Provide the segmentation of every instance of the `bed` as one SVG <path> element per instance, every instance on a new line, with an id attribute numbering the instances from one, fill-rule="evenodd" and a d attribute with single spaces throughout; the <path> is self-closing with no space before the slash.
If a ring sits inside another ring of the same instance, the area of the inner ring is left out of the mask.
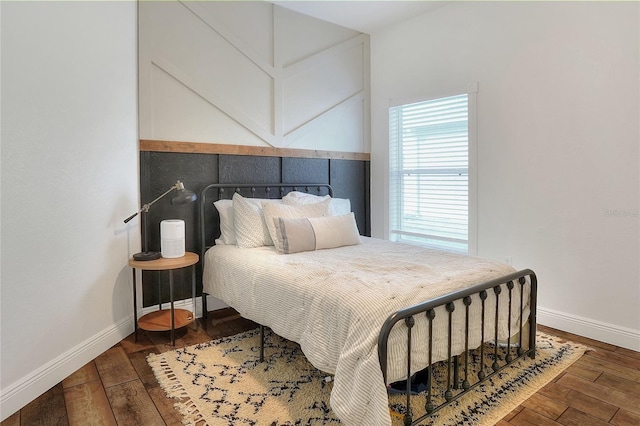
<path id="1" fill-rule="evenodd" d="M 531 270 L 517 271 L 503 263 L 360 236 L 355 241 L 343 224 L 347 217 L 344 200 L 334 199 L 329 185 L 258 185 L 212 184 L 203 190 L 200 196 L 203 268 L 203 296 L 209 294 L 222 300 L 241 314 L 287 339 L 297 342 L 308 360 L 317 368 L 333 376 L 331 408 L 346 425 L 390 425 L 391 421 L 388 403 L 389 385 L 405 381 L 408 389 L 417 371 L 430 373 L 430 366 L 437 362 L 448 363 L 448 377 L 444 401 L 432 400 L 430 380 L 424 416 L 414 419 L 411 408 L 411 392 L 406 392 L 405 424 L 417 424 L 520 357 L 535 357 L 535 336 L 536 276 Z M 493 364 L 482 368 L 477 377 L 468 377 L 469 351 L 489 340 L 494 341 L 495 355 Z M 264 221 L 261 231 L 256 218 L 249 228 L 249 234 L 273 235 L 274 245 L 261 245 L 260 237 L 248 244 L 242 234 L 242 222 L 248 220 L 239 205 L 250 206 L 251 215 L 261 214 Z M 300 246 L 298 226 L 307 226 L 313 221 L 317 248 Z M 229 227 L 229 213 L 235 213 L 237 244 L 226 244 L 224 226 Z M 206 210 L 215 200 L 217 217 L 212 221 Z M 288 200 L 285 208 L 272 206 Z M 219 233 L 216 245 L 208 246 Z M 276 223 L 276 232 L 266 227 Z"/>

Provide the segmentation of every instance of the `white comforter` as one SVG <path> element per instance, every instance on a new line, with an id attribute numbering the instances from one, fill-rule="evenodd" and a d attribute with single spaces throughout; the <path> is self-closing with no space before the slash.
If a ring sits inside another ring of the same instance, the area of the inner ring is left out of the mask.
<path id="1" fill-rule="evenodd" d="M 299 343 L 308 360 L 318 369 L 335 375 L 330 404 L 337 416 L 347 425 L 391 425 L 387 394 L 378 358 L 377 339 L 382 324 L 391 313 L 405 307 L 513 272 L 513 268 L 497 262 L 363 237 L 363 245 L 285 255 L 277 254 L 273 248 L 238 249 L 234 246 L 216 246 L 207 251 L 204 274 L 204 291 L 222 300 L 247 318 L 269 327 L 278 335 Z M 406 367 L 405 333 L 394 330 L 389 343 L 390 353 L 388 382 L 403 379 Z M 445 310 L 435 312 L 433 362 L 447 358 L 447 335 Z M 492 294 L 487 300 L 487 322 L 485 326 L 485 340 L 492 339 L 495 300 Z M 418 318 L 413 332 L 417 342 L 426 341 L 426 320 Z M 471 332 L 470 348 L 480 345 L 480 323 L 474 320 Z M 412 355 L 415 371 L 428 365 L 426 352 Z M 506 322 L 501 320 L 500 339 L 518 331 L 520 321 L 512 321 L 512 331 L 508 334 Z M 464 350 L 463 333 L 459 332 L 454 339 L 455 354 Z M 462 308 L 453 312 L 458 320 L 454 329 L 463 330 Z M 519 311 L 519 292 L 512 303 L 514 313 Z M 480 308 L 479 303 L 473 303 L 470 310 L 477 314 Z M 501 305 L 508 307 L 508 297 L 501 297 Z M 506 317 L 506 309 L 502 309 L 501 319 Z"/>

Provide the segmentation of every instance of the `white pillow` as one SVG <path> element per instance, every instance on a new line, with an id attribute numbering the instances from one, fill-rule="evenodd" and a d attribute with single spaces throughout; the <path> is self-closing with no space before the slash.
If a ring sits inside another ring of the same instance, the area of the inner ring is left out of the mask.
<path id="1" fill-rule="evenodd" d="M 216 244 L 236 245 L 236 238 L 232 200 L 222 199 L 213 203 L 219 213 L 220 221 L 220 228 L 221 234 L 219 239 L 216 239 Z"/>
<path id="2" fill-rule="evenodd" d="M 330 195 L 320 196 L 304 192 L 296 191 L 291 191 L 282 198 L 284 204 L 288 204 L 292 205 L 297 204 L 311 204 L 323 201 L 332 197 L 328 196 Z"/>
<path id="3" fill-rule="evenodd" d="M 281 217 L 275 220 L 276 230 L 276 247 L 281 246 L 280 253 L 288 254 L 293 253 L 361 244 L 360 237 L 354 214 L 350 212 L 348 215 L 294 219 Z"/>
<path id="4" fill-rule="evenodd" d="M 347 215 L 351 213 L 351 209 L 350 200 L 348 199 L 335 198 L 331 198 L 331 202 L 329 208 L 331 216 L 338 216 Z"/>
<path id="5" fill-rule="evenodd" d="M 318 203 L 299 205 L 290 205 L 270 203 L 266 202 L 262 203 L 262 207 L 266 224 L 271 238 L 278 251 L 282 251 L 282 247 L 278 244 L 275 221 L 280 218 L 307 218 L 314 217 L 329 216 L 329 208 L 330 198 Z"/>
<path id="6" fill-rule="evenodd" d="M 282 203 L 289 205 L 303 205 L 317 203 L 329 199 L 331 200 L 329 210 L 330 211 L 329 215 L 334 216 L 345 215 L 351 212 L 350 199 L 333 198 L 328 195 L 320 196 L 298 191 L 290 192 L 282 198 Z"/>
<path id="7" fill-rule="evenodd" d="M 282 204 L 281 200 L 272 200 L 264 199 L 246 198 L 235 192 L 233 198 L 233 211 L 236 239 L 236 245 L 241 248 L 250 248 L 273 245 L 273 243 L 264 219 L 262 208 L 262 203 Z"/>

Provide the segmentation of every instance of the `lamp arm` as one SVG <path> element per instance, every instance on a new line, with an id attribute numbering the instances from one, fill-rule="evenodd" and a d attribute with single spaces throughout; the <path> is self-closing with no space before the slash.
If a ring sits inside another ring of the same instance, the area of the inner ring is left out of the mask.
<path id="1" fill-rule="evenodd" d="M 124 220 L 124 223 L 127 223 L 140 213 L 143 212 L 148 212 L 151 206 L 165 196 L 171 192 L 172 190 L 177 189 L 183 188 L 182 182 L 178 181 L 178 182 L 162 194 L 155 199 L 149 203 L 143 205 L 141 209 Z"/>

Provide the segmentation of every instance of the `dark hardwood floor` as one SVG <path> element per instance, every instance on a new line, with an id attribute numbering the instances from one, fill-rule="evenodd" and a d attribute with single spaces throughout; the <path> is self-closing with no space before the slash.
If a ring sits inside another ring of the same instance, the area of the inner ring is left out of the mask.
<path id="1" fill-rule="evenodd" d="M 181 416 L 173 407 L 173 401 L 165 397 L 146 361 L 146 355 L 175 349 L 170 344 L 168 333 L 141 333 L 137 344 L 131 335 L 83 367 L 3 422 L 0 426 L 69 425 L 115 425 L 126 426 L 181 425 Z M 588 345 L 595 349 L 584 354 L 581 359 L 500 421 L 497 426 L 542 425 L 578 425 L 582 426 L 615 425 L 640 425 L 640 353 L 541 326 L 541 331 Z M 200 321 L 197 327 L 187 327 L 177 332 L 176 347 L 183 347 L 255 328 L 256 324 L 242 318 L 230 309 L 210 313 L 206 329 Z"/>

